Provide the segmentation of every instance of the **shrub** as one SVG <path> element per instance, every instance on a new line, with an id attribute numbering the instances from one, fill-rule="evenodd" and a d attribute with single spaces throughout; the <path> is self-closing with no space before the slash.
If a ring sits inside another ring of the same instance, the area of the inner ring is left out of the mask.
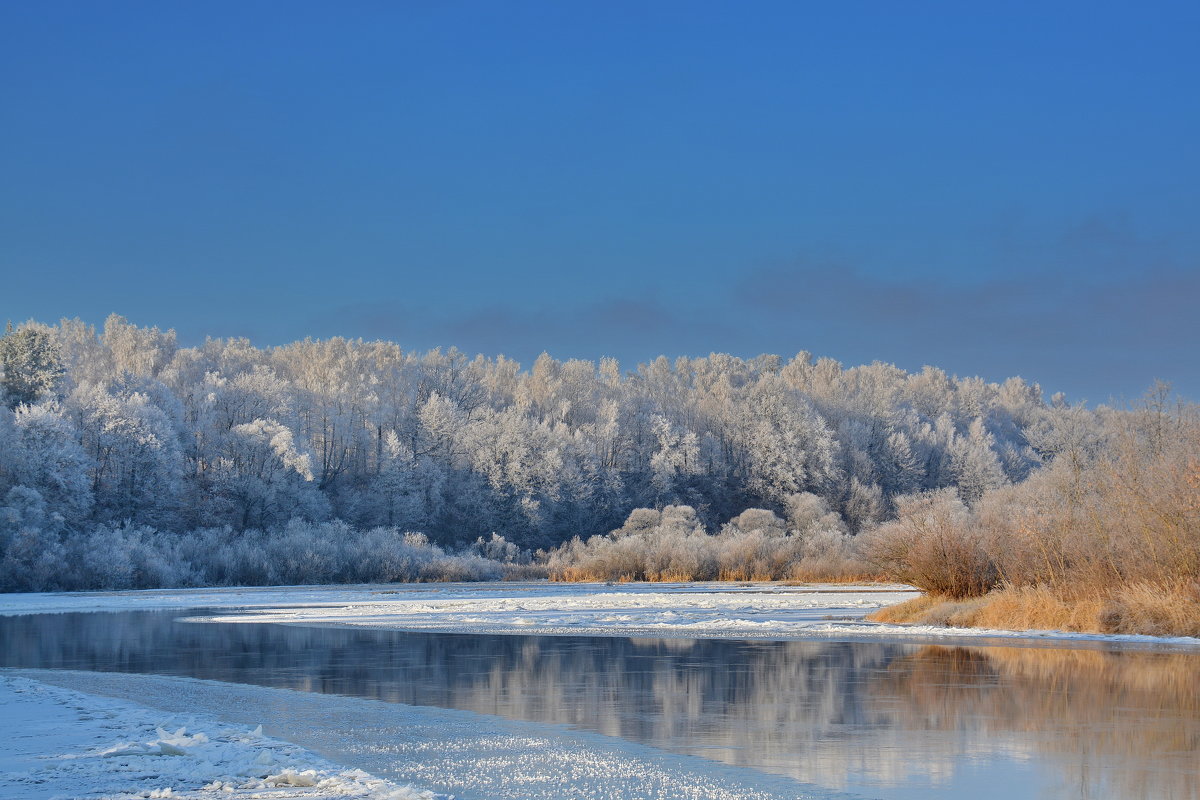
<path id="1" fill-rule="evenodd" d="M 11 491 L 0 514 L 0 589 L 10 591 L 86 590 L 173 587 L 201 585 L 270 585 L 363 582 L 495 580 L 504 577 L 507 565 L 474 552 L 448 553 L 421 534 L 381 527 L 361 532 L 342 522 L 313 523 L 294 519 L 282 531 L 234 531 L 227 527 L 173 534 L 130 523 L 113 526 L 100 524 L 88 532 L 71 534 L 55 528 L 55 519 L 45 517 L 37 492 L 20 487 Z M 508 553 L 503 538 L 492 544 Z"/>
<path id="2" fill-rule="evenodd" d="M 545 555 L 545 563 L 551 579 L 569 581 L 592 580 L 641 580 L 658 581 L 725 580 L 843 579 L 862 576 L 867 569 L 857 557 L 841 522 L 817 497 L 806 495 L 816 503 L 800 501 L 807 530 L 789 530 L 784 520 L 770 510 L 748 509 L 733 518 L 715 535 L 709 535 L 699 523 L 695 510 L 686 506 L 669 506 L 661 510 L 634 509 L 622 527 L 605 536 L 593 536 L 585 542 L 577 537 Z"/>
<path id="3" fill-rule="evenodd" d="M 867 539 L 866 548 L 867 559 L 890 577 L 936 594 L 954 598 L 982 596 L 998 582 L 997 570 L 971 514 L 953 488 L 896 497 L 898 519 L 876 529 Z"/>

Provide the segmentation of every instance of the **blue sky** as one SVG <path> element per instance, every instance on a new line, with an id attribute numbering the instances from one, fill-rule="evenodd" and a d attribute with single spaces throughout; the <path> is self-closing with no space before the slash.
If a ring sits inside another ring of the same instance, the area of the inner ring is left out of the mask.
<path id="1" fill-rule="evenodd" d="M 543 349 L 560 358 L 615 355 L 628 367 L 657 355 L 812 351 L 850 364 L 882 359 L 913 370 L 927 363 L 996 380 L 1015 373 L 1079 400 L 1137 397 L 1156 377 L 1200 398 L 1200 129 L 1199 8 L 1196 4 L 968 3 L 144 2 L 49 2 L 0 4 L 0 315 L 17 320 L 78 316 L 97 323 L 113 311 L 139 323 L 176 328 L 185 342 L 238 334 L 265 346 L 311 335 L 394 339 L 415 350 L 440 345 L 531 361 Z"/>

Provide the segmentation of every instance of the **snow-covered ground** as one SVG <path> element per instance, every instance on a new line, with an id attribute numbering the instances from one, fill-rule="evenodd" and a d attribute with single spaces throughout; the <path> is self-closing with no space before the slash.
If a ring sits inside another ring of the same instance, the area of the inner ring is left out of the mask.
<path id="1" fill-rule="evenodd" d="M 343 798 L 382 800 L 432 800 L 438 794 L 378 779 L 362 771 L 345 769 L 293 744 L 262 735 L 262 727 L 230 726 L 204 714 L 169 714 L 121 700 L 81 693 L 21 677 L 0 674 L 0 796 L 8 800 L 45 800 L 49 798 L 228 798 L 232 800 L 285 800 Z"/>
<path id="2" fill-rule="evenodd" d="M 245 609 L 245 613 L 191 618 L 198 621 L 291 623 L 319 626 L 347 625 L 418 631 L 712 638 L 845 638 L 1068 640 L 1193 647 L 1200 646 L 1200 639 L 1036 631 L 1023 632 L 871 623 L 862 619 L 869 611 L 917 596 L 917 591 L 904 585 L 776 584 L 767 583 L 631 584 L 561 584 L 541 582 L 503 583 L 240 588 L 0 595 L 0 614 L 80 611 L 184 608 Z"/>

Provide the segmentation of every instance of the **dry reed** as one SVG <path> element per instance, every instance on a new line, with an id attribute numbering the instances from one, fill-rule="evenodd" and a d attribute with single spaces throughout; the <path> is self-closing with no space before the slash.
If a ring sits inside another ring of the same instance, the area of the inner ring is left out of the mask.
<path id="1" fill-rule="evenodd" d="M 876 622 L 1008 630 L 1058 630 L 1071 632 L 1200 637 L 1200 588 L 1196 585 L 1169 585 L 1141 583 L 1130 586 L 1117 586 L 1102 594 L 1081 597 L 1063 593 L 1047 587 L 1007 587 L 993 591 L 982 597 L 964 600 L 935 595 L 925 595 L 872 613 L 867 618 Z"/>

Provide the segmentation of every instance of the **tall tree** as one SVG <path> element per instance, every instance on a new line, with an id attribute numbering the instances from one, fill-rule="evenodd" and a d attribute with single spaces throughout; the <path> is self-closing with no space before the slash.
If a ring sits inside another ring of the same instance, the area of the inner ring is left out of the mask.
<path id="1" fill-rule="evenodd" d="M 0 338 L 0 387 L 9 408 L 15 408 L 21 405 L 34 403 L 55 394 L 64 372 L 58 346 L 53 331 L 45 326 L 34 323 L 27 323 L 16 329 L 9 323 L 4 336 Z"/>

